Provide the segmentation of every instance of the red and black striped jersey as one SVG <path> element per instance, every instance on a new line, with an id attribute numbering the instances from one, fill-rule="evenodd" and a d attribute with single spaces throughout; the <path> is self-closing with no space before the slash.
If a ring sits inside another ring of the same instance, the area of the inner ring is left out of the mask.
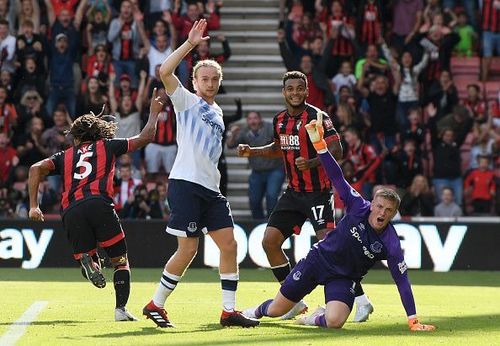
<path id="1" fill-rule="evenodd" d="M 299 116 L 292 116 L 285 110 L 277 114 L 273 119 L 274 135 L 275 140 L 279 141 L 283 156 L 285 168 L 288 180 L 288 186 L 295 191 L 300 192 L 304 192 L 323 191 L 331 189 L 331 185 L 330 181 L 321 165 L 305 171 L 298 170 L 296 166 L 295 161 L 299 156 L 309 160 L 317 157 L 317 153 L 308 137 L 305 126 L 310 121 L 317 118 L 317 113 L 319 109 L 306 103 L 304 111 Z M 326 142 L 329 143 L 334 140 L 339 141 L 339 136 L 331 120 L 328 116 L 324 115 L 323 122 L 325 132 L 324 137 Z"/>
<path id="2" fill-rule="evenodd" d="M 74 206 L 84 200 L 91 198 L 101 198 L 113 203 L 113 182 L 115 163 L 115 158 L 129 151 L 129 139 L 106 139 L 93 142 L 86 142 L 59 152 L 48 158 L 53 163 L 53 169 L 49 175 L 62 175 L 62 187 L 61 210 L 63 212 L 69 208 Z"/>
<path id="3" fill-rule="evenodd" d="M 378 38 L 381 34 L 381 15 L 379 9 L 375 3 L 371 3 L 367 2 L 364 7 L 362 15 L 363 16 L 361 22 L 358 26 L 360 29 L 360 42 L 366 44 L 376 44 Z"/>
<path id="4" fill-rule="evenodd" d="M 495 7 L 495 0 L 483 0 L 482 9 L 482 27 L 483 31 L 487 31 L 491 32 L 500 33 L 500 9 Z"/>
<path id="5" fill-rule="evenodd" d="M 165 108 L 165 110 L 159 113 L 157 124 L 157 129 L 155 137 L 152 142 L 160 145 L 167 146 L 176 144 L 176 125 L 175 114 L 172 106 L 170 101 Z"/>

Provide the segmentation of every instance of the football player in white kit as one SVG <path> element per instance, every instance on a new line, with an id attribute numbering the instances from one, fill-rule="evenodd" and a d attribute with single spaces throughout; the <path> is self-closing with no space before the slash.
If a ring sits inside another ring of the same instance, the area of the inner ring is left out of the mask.
<path id="1" fill-rule="evenodd" d="M 222 110 L 214 101 L 222 79 L 222 70 L 220 65 L 212 60 L 200 60 L 193 68 L 193 84 L 196 94 L 185 89 L 173 73 L 183 58 L 201 42 L 209 39 L 205 34 L 207 21 L 203 19 L 194 23 L 187 40 L 170 55 L 160 66 L 160 76 L 173 105 L 176 117 L 178 152 L 169 177 L 168 199 L 171 209 L 171 213 L 167 228 L 167 232 L 177 237 L 179 247 L 166 264 L 158 287 L 152 299 L 143 309 L 143 314 L 160 327 L 172 327 L 164 307 L 165 301 L 174 289 L 197 252 L 200 236 L 208 234 L 220 249 L 220 264 L 219 268 L 222 291 L 222 312 L 219 323 L 224 326 L 254 327 L 260 323 L 256 320 L 248 318 L 235 310 L 235 297 L 239 276 L 236 256 L 237 246 L 233 233 L 233 221 L 228 201 L 219 191 L 220 174 L 217 168 L 218 160 L 222 150 L 222 138 L 224 130 Z"/>

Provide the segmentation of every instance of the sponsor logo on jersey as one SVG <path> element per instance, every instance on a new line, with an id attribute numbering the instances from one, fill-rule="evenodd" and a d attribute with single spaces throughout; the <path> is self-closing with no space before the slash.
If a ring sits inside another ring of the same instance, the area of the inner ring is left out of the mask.
<path id="1" fill-rule="evenodd" d="M 286 150 L 299 150 L 300 148 L 299 137 L 298 135 L 294 135 L 280 134 L 280 143 L 281 149 Z"/>
<path id="2" fill-rule="evenodd" d="M 301 272 L 300 271 L 296 271 L 293 275 L 293 279 L 296 281 L 300 280 L 301 274 Z"/>
<path id="3" fill-rule="evenodd" d="M 333 127 L 334 127 L 332 122 L 331 119 L 328 118 L 323 120 L 324 126 L 327 130 L 333 129 Z"/>
<path id="4" fill-rule="evenodd" d="M 78 149 L 77 153 L 80 154 L 85 154 L 87 152 L 91 151 L 93 146 L 93 144 L 89 144 L 87 145 L 88 144 L 84 145 Z"/>
<path id="5" fill-rule="evenodd" d="M 380 253 L 382 250 L 383 245 L 380 242 L 376 241 L 374 243 L 370 245 L 370 247 L 371 251 L 376 253 Z"/>

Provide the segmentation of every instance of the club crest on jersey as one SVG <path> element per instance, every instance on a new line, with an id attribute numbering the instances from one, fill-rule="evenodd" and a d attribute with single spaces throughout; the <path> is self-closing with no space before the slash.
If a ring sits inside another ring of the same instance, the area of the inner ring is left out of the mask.
<path id="1" fill-rule="evenodd" d="M 295 272 L 293 275 L 293 279 L 296 281 L 300 280 L 301 274 L 301 272 L 299 271 Z"/>
<path id="2" fill-rule="evenodd" d="M 87 152 L 92 150 L 92 148 L 93 144 L 87 144 L 89 145 L 84 145 L 78 149 L 77 153 L 80 154 L 85 154 Z"/>
<path id="3" fill-rule="evenodd" d="M 196 222 L 190 222 L 187 228 L 188 231 L 192 233 L 196 231 L 197 229 L 197 227 Z"/>
<path id="4" fill-rule="evenodd" d="M 374 243 L 370 245 L 370 247 L 372 251 L 372 252 L 376 253 L 380 253 L 382 250 L 383 245 L 380 242 L 376 241 Z"/>
<path id="5" fill-rule="evenodd" d="M 302 124 L 302 121 L 300 120 L 297 122 L 296 129 L 299 130 Z"/>
<path id="6" fill-rule="evenodd" d="M 333 129 L 334 126 L 333 125 L 332 120 L 328 118 L 323 120 L 324 126 L 327 130 Z"/>

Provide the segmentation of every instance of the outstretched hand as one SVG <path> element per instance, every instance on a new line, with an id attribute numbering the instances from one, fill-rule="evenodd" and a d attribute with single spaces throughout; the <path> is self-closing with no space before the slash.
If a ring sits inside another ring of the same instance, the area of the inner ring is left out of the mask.
<path id="1" fill-rule="evenodd" d="M 150 112 L 154 114 L 159 114 L 164 108 L 164 102 L 161 96 L 157 94 L 159 93 L 158 92 L 157 88 L 154 88 L 153 91 L 151 101 Z"/>
<path id="2" fill-rule="evenodd" d="M 317 114 L 317 119 L 312 120 L 311 122 L 305 125 L 308 135 L 316 150 L 318 152 L 322 151 L 327 149 L 327 145 L 323 138 L 324 136 L 323 120 L 323 116 L 324 112 L 320 111 Z"/>
<path id="3" fill-rule="evenodd" d="M 200 42 L 205 41 L 210 39 L 210 37 L 208 36 L 203 36 L 205 31 L 207 27 L 207 23 L 206 19 L 202 19 L 198 21 L 195 21 L 188 35 L 188 41 L 191 45 L 195 46 L 199 44 Z"/>

